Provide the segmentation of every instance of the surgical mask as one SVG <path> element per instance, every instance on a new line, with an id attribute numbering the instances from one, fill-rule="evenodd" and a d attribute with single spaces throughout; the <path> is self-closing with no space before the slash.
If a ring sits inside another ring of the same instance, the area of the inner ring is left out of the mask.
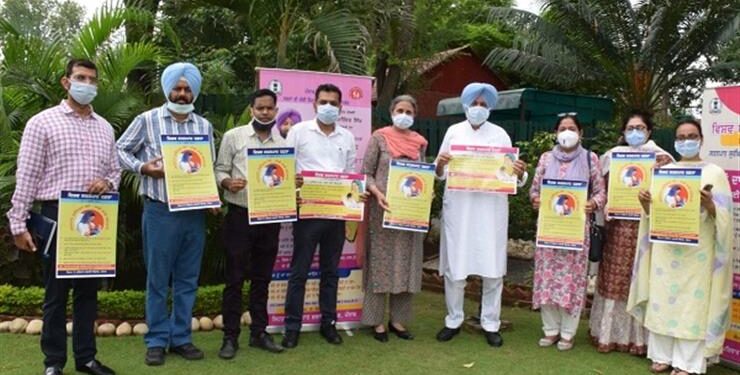
<path id="1" fill-rule="evenodd" d="M 573 147 L 578 144 L 579 139 L 579 135 L 577 132 L 570 130 L 566 130 L 558 133 L 557 138 L 559 144 L 562 148 L 569 149 Z"/>
<path id="2" fill-rule="evenodd" d="M 412 126 L 414 122 L 414 118 L 412 116 L 405 114 L 397 114 L 392 117 L 393 122 L 394 126 L 398 127 L 400 129 L 408 129 Z"/>
<path id="3" fill-rule="evenodd" d="M 490 110 L 488 108 L 480 106 L 474 106 L 468 108 L 466 112 L 466 116 L 468 120 L 472 125 L 477 126 L 483 124 L 488 118 L 490 114 Z"/>
<path id="4" fill-rule="evenodd" d="M 181 104 L 173 102 L 172 102 L 168 100 L 167 105 L 167 107 L 170 111 L 175 113 L 185 115 L 183 114 L 188 114 L 193 111 L 194 111 L 194 106 L 192 103 L 186 104 Z"/>
<path id="5" fill-rule="evenodd" d="M 78 103 L 82 105 L 88 105 L 93 101 L 97 94 L 97 86 L 89 84 L 79 82 L 75 81 L 71 81 L 69 92 L 70 96 Z"/>
<path id="6" fill-rule="evenodd" d="M 317 118 L 321 123 L 329 125 L 330 124 L 334 124 L 337 120 L 339 116 L 339 108 L 330 104 L 326 104 L 317 106 Z"/>
<path id="7" fill-rule="evenodd" d="M 647 139 L 647 135 L 646 132 L 640 130 L 634 129 L 624 133 L 625 139 L 628 145 L 635 147 L 639 146 L 645 143 Z"/>
<path id="8" fill-rule="evenodd" d="M 695 156 L 699 153 L 701 144 L 699 140 L 685 140 L 681 141 L 675 141 L 674 146 L 675 150 L 684 158 L 691 158 Z"/>
<path id="9" fill-rule="evenodd" d="M 267 122 L 263 122 L 259 120 L 255 117 L 254 119 L 253 117 L 252 125 L 255 131 L 262 132 L 268 131 L 275 125 L 276 121 L 277 120 L 272 120 Z"/>

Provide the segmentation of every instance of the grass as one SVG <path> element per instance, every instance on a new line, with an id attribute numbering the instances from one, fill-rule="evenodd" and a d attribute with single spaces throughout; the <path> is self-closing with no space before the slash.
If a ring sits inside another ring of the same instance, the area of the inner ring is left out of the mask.
<path id="1" fill-rule="evenodd" d="M 143 360 L 145 348 L 141 337 L 109 338 L 98 338 L 98 358 L 121 374 L 291 374 L 529 374 L 648 374 L 649 360 L 620 353 L 600 354 L 587 341 L 587 322 L 582 320 L 575 347 L 572 351 L 562 353 L 553 347 L 544 349 L 537 347 L 541 323 L 539 314 L 525 309 L 503 308 L 503 318 L 513 322 L 513 329 L 503 333 L 505 342 L 502 348 L 490 348 L 482 335 L 464 331 L 450 342 L 440 343 L 433 338 L 443 323 L 445 311 L 443 295 L 424 292 L 415 299 L 416 319 L 409 328 L 417 336 L 414 341 L 406 342 L 392 336 L 389 343 L 383 344 L 372 339 L 368 330 L 354 331 L 352 338 L 342 333 L 345 343 L 340 346 L 328 345 L 315 332 L 301 335 L 299 348 L 278 355 L 270 354 L 247 346 L 247 335 L 242 335 L 240 351 L 233 361 L 223 361 L 216 356 L 222 339 L 221 332 L 200 332 L 194 334 L 194 343 L 207 353 L 204 361 L 189 362 L 168 354 L 166 365 L 158 368 L 147 367 Z M 0 364 L 0 375 L 41 374 L 43 357 L 39 347 L 37 336 L 0 334 L 0 347 L 4 357 Z M 738 374 L 734 371 L 714 365 L 707 373 L 713 375 Z M 71 349 L 66 373 L 74 373 Z M 466 300 L 466 310 L 472 311 L 478 306 Z"/>

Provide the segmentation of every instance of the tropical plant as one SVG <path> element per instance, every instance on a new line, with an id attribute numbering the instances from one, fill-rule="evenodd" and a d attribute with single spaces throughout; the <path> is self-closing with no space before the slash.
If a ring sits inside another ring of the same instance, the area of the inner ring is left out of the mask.
<path id="1" fill-rule="evenodd" d="M 126 86 L 126 78 L 134 69 L 146 66 L 154 66 L 161 58 L 159 48 L 150 42 L 116 43 L 116 37 L 126 22 L 151 22 L 151 14 L 137 9 L 105 5 L 74 35 L 56 35 L 50 38 L 21 32 L 8 20 L 0 18 L 0 35 L 3 41 L 1 53 L 0 78 L 0 146 L 0 212 L 7 212 L 15 183 L 16 158 L 23 128 L 29 118 L 44 109 L 57 104 L 66 96 L 59 82 L 69 57 L 87 58 L 96 62 L 99 72 L 98 95 L 93 103 L 96 113 L 107 119 L 118 132 L 122 131 L 136 114 L 145 109 L 146 104 L 140 90 Z M 137 180 L 135 176 L 126 175 L 120 189 L 129 193 L 122 195 L 121 211 L 129 213 L 138 207 L 138 197 L 135 191 Z M 133 242 L 132 235 L 136 233 L 136 226 L 127 228 L 127 221 L 123 220 L 119 232 L 118 257 L 124 267 L 132 263 L 121 261 L 127 258 L 127 250 Z M 17 276 L 19 264 L 1 265 Z M 0 251 L 10 251 L 13 243 L 4 241 L 0 245 Z M 23 254 L 20 264 L 34 264 L 32 257 Z M 0 276 L 6 275 L 5 271 L 0 271 Z M 23 275 L 33 275 L 31 271 Z"/>
<path id="2" fill-rule="evenodd" d="M 503 22 L 518 32 L 512 48 L 492 48 L 486 62 L 493 67 L 509 69 L 575 91 L 596 93 L 612 97 L 616 101 L 618 114 L 623 114 L 631 108 L 645 109 L 667 114 L 676 95 L 691 83 L 703 85 L 708 78 L 727 77 L 727 72 L 740 69 L 740 59 L 716 60 L 721 48 L 737 35 L 740 24 L 740 7 L 733 1 L 668 0 L 641 1 L 633 6 L 629 0 L 543 0 L 543 12 L 541 17 L 519 9 L 496 7 L 490 11 L 490 22 Z"/>
<path id="3" fill-rule="evenodd" d="M 208 5 L 230 9 L 247 31 L 244 37 L 253 45 L 269 47 L 259 49 L 255 61 L 256 65 L 296 68 L 300 57 L 296 55 L 304 51 L 304 45 L 309 45 L 316 56 L 322 56 L 325 62 L 322 70 L 354 74 L 364 74 L 366 69 L 365 52 L 366 30 L 357 18 L 346 9 L 328 1 L 268 0 L 242 1 L 221 0 L 192 0 L 187 2 L 196 5 L 204 6 Z"/>

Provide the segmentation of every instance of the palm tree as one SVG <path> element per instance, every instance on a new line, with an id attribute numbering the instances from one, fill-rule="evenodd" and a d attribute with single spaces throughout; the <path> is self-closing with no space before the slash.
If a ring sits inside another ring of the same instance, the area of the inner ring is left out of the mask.
<path id="1" fill-rule="evenodd" d="M 717 63 L 715 58 L 720 48 L 736 36 L 740 25 L 740 7 L 733 1 L 667 0 L 642 1 L 633 6 L 629 0 L 544 0 L 542 16 L 511 8 L 493 8 L 488 20 L 504 23 L 518 32 L 513 48 L 494 48 L 485 61 L 491 67 L 509 69 L 566 89 L 602 94 L 611 97 L 616 101 L 618 114 L 632 108 L 638 108 L 667 113 L 676 95 L 692 82 L 704 83 L 707 78 L 717 78 L 740 67 L 739 59 Z"/>
<path id="2" fill-rule="evenodd" d="M 328 63 L 325 69 L 329 71 L 353 74 L 364 74 L 366 70 L 365 48 L 367 33 L 359 19 L 346 9 L 337 7 L 331 2 L 311 0 L 258 0 L 250 1 L 228 0 L 190 0 L 191 4 L 204 6 L 208 5 L 226 8 L 234 12 L 238 20 L 244 24 L 248 31 L 246 37 L 251 44 L 270 46 L 263 49 L 264 56 L 257 59 L 257 65 L 292 68 L 297 57 L 290 54 L 291 43 L 296 41 L 303 45 L 310 45 L 315 54 L 323 54 Z"/>
<path id="3" fill-rule="evenodd" d="M 59 36 L 49 39 L 27 34 L 20 33 L 10 20 L 0 20 L 0 34 L 4 42 L 1 49 L 0 78 L 0 169 L 0 212 L 6 212 L 14 189 L 17 152 L 25 123 L 36 113 L 59 103 L 66 95 L 59 82 L 69 57 L 87 58 L 96 62 L 99 77 L 98 94 L 93 104 L 95 111 L 110 122 L 117 132 L 122 131 L 136 114 L 145 109 L 144 95 L 138 90 L 127 85 L 126 78 L 134 70 L 141 67 L 152 66 L 162 58 L 158 47 L 147 41 L 124 43 L 118 41 L 123 25 L 127 22 L 151 22 L 151 14 L 135 8 L 114 7 L 106 5 L 72 37 Z M 126 175 L 120 189 L 129 193 L 122 195 L 121 211 L 128 207 L 138 206 L 135 190 L 138 185 L 135 175 Z M 119 261 L 126 257 L 125 250 L 135 228 L 119 230 Z M 9 250 L 13 244 L 1 240 L 0 251 Z M 125 266 L 125 262 L 118 263 Z"/>

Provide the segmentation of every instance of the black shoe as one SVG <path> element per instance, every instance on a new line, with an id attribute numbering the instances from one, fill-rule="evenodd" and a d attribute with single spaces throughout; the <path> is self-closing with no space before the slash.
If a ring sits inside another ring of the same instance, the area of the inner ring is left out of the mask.
<path id="1" fill-rule="evenodd" d="M 282 347 L 290 349 L 290 348 L 294 348 L 298 345 L 299 337 L 299 331 L 298 331 L 289 330 L 285 331 L 284 336 L 282 342 Z"/>
<path id="2" fill-rule="evenodd" d="M 50 367 L 45 368 L 44 375 L 62 375 L 63 373 L 62 369 L 58 367 L 54 366 L 50 366 Z"/>
<path id="3" fill-rule="evenodd" d="M 204 353 L 199 349 L 191 343 L 187 343 L 189 344 L 185 344 L 175 347 L 170 347 L 170 352 L 177 354 L 187 360 L 200 360 L 204 358 Z"/>
<path id="4" fill-rule="evenodd" d="M 403 331 L 398 329 L 389 321 L 388 327 L 389 327 L 390 332 L 394 333 L 397 337 L 402 339 L 405 340 L 413 340 L 414 336 L 407 330 L 403 330 Z"/>
<path id="5" fill-rule="evenodd" d="M 378 341 L 384 343 L 389 341 L 389 337 L 387 331 L 379 332 L 378 332 L 373 329 L 373 338 Z"/>
<path id="6" fill-rule="evenodd" d="M 492 332 L 484 331 L 484 334 L 489 345 L 495 347 L 499 347 L 503 345 L 503 339 L 499 332 Z"/>
<path id="7" fill-rule="evenodd" d="M 224 339 L 222 346 L 219 351 L 218 356 L 223 359 L 233 359 L 235 356 L 238 349 L 238 344 L 235 340 L 229 339 Z"/>
<path id="8" fill-rule="evenodd" d="M 115 371 L 114 371 L 97 360 L 93 360 L 81 366 L 76 366 L 76 371 L 96 375 L 115 375 Z"/>
<path id="9" fill-rule="evenodd" d="M 254 336 L 250 337 L 249 346 L 259 348 L 267 351 L 273 353 L 280 353 L 284 351 L 283 347 L 275 343 L 270 335 L 265 332 L 261 332 L 258 336 Z"/>
<path id="10" fill-rule="evenodd" d="M 325 338 L 328 343 L 338 345 L 344 343 L 341 337 L 338 333 L 334 325 L 327 325 L 321 327 L 320 332 L 321 336 Z"/>
<path id="11" fill-rule="evenodd" d="M 436 337 L 437 340 L 441 342 L 445 342 L 450 340 L 460 332 L 460 328 L 453 329 L 446 327 L 445 327 L 439 331 Z"/>
<path id="12" fill-rule="evenodd" d="M 164 348 L 160 347 L 151 347 L 153 348 L 148 348 L 146 353 L 145 362 L 148 366 L 159 366 L 164 364 L 165 360 L 165 352 Z"/>

